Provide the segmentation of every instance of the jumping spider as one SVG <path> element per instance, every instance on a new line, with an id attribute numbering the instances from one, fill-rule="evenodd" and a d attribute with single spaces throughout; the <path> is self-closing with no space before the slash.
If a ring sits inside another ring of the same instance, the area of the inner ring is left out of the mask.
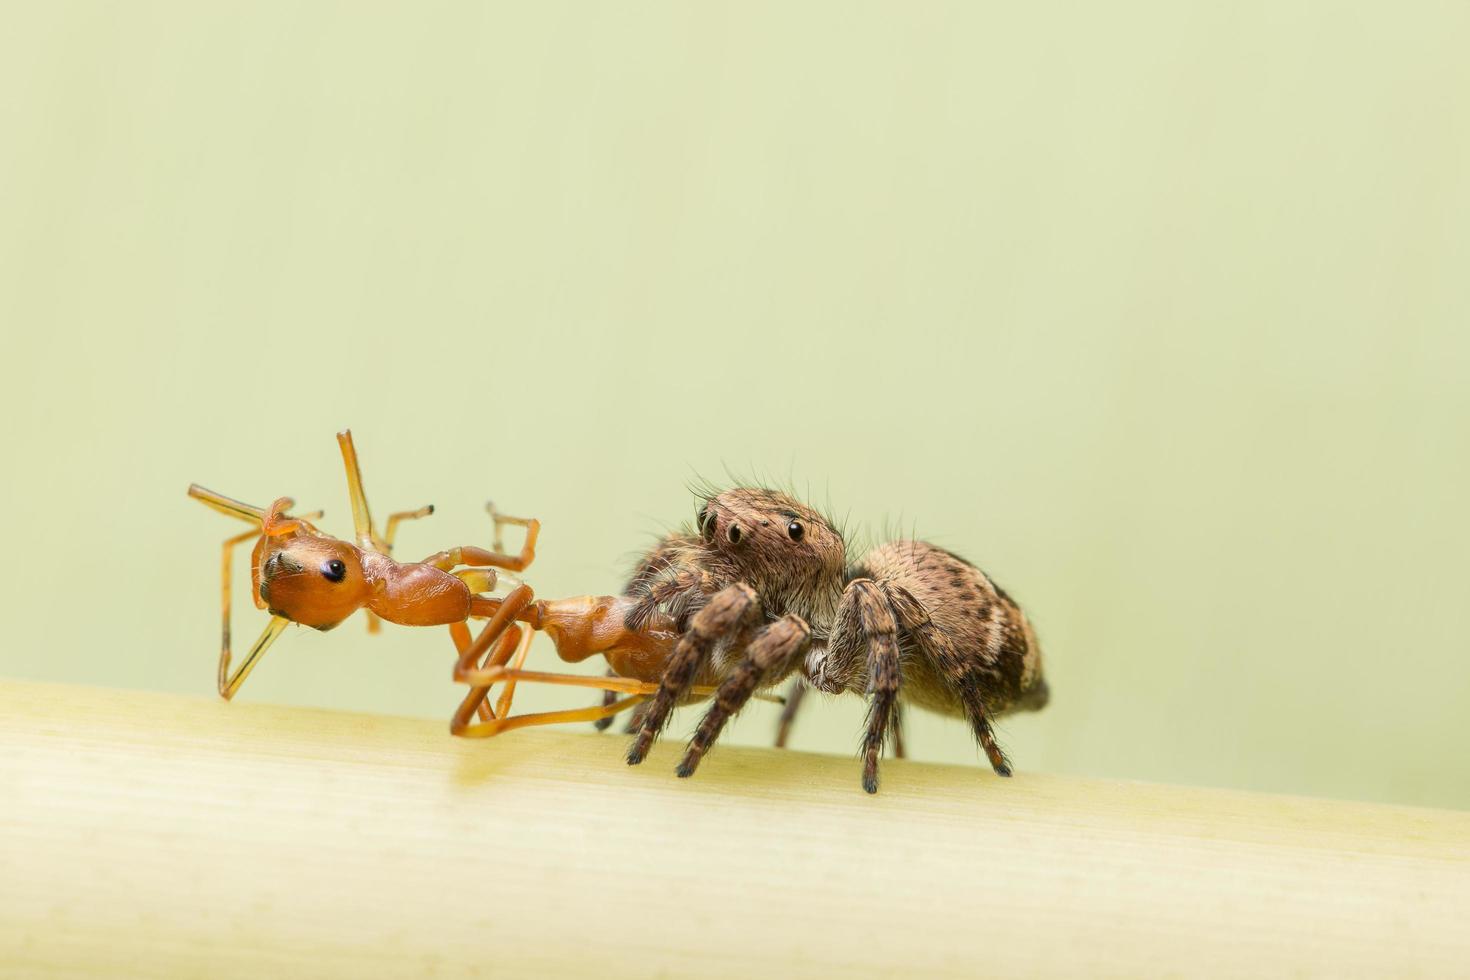
<path id="1" fill-rule="evenodd" d="M 824 516 L 783 493 L 745 486 L 707 496 L 694 526 L 665 537 L 643 558 L 624 591 L 625 627 L 630 634 L 646 633 L 654 621 L 671 625 L 680 638 L 661 666 L 657 692 L 635 717 L 628 764 L 641 764 L 677 704 L 688 702 L 694 684 L 719 686 L 676 772 L 683 778 L 692 775 L 728 720 L 756 692 L 799 672 L 800 680 L 826 693 L 851 692 L 868 697 L 869 709 L 862 745 L 864 789 L 877 792 L 879 755 L 886 737 L 897 732 L 900 699 L 934 711 L 966 718 L 997 775 L 1009 776 L 1012 769 L 992 733 L 991 718 L 1009 711 L 1041 709 L 1049 698 L 1037 642 L 1028 620 L 1016 603 L 978 568 L 953 553 L 922 541 L 904 540 L 881 544 L 850 565 L 841 533 Z"/>

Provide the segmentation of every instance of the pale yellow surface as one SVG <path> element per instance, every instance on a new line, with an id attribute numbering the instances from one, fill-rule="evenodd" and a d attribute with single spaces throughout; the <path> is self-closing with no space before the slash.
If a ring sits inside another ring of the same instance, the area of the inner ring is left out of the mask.
<path id="1" fill-rule="evenodd" d="M 878 797 L 860 792 L 855 762 L 810 754 L 721 747 L 691 781 L 676 780 L 667 747 L 638 770 L 621 764 L 619 739 L 541 731 L 481 742 L 448 739 L 440 726 L 413 720 L 83 688 L 2 682 L 0 694 L 0 972 L 92 975 L 333 976 L 458 974 L 640 976 L 1186 975 L 1451 976 L 1470 970 L 1470 814 L 1021 773 L 1007 782 L 975 768 L 888 762 Z"/>
<path id="2" fill-rule="evenodd" d="M 632 553 L 695 510 L 687 482 L 735 471 L 788 480 L 870 540 L 888 528 L 913 530 L 984 565 L 1029 608 L 1047 652 L 1053 705 L 1002 729 L 1019 771 L 1138 779 L 1470 808 L 1470 66 L 1470 4 L 1321 2 L 899 3 L 56 2 L 8 3 L 0 30 L 0 595 L 3 675 L 207 694 L 214 680 L 216 544 L 235 526 L 183 496 L 191 480 L 259 504 L 289 492 L 341 534 L 351 527 L 332 433 L 353 426 L 375 507 L 440 507 L 399 539 L 408 555 L 486 539 L 483 499 L 547 522 L 532 583 L 547 596 L 616 590 Z M 253 675 L 241 699 L 447 719 L 449 643 L 440 631 L 395 630 L 370 640 L 356 621 L 325 637 L 292 630 Z M 863 710 L 856 700 L 812 705 L 795 744 L 851 757 Z M 961 723 L 915 716 L 916 756 L 972 764 L 978 753 Z M 733 727 L 734 742 L 768 742 L 772 716 L 762 707 Z M 583 705 L 580 693 L 526 691 L 526 706 Z"/>

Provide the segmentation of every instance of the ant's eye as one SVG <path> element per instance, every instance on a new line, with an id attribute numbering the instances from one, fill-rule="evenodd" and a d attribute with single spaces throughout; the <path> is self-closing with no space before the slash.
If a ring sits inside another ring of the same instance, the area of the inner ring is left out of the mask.
<path id="1" fill-rule="evenodd" d="M 794 541 L 800 541 L 804 535 L 804 526 L 796 520 L 792 520 L 789 524 L 787 530 L 790 539 Z"/>
<path id="2" fill-rule="evenodd" d="M 346 566 L 341 560 L 333 558 L 324 563 L 321 570 L 324 577 L 332 582 L 340 582 L 344 579 L 346 572 Z"/>

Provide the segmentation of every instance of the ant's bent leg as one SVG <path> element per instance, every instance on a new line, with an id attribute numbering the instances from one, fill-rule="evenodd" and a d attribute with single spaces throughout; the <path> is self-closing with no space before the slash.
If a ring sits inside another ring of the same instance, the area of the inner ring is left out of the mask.
<path id="1" fill-rule="evenodd" d="M 760 611 L 756 592 L 744 583 L 735 583 L 718 592 L 692 619 L 689 630 L 679 640 L 668 660 L 657 692 L 648 708 L 637 736 L 627 755 L 628 765 L 636 765 L 643 761 L 657 736 L 667 723 L 674 707 L 688 692 L 699 669 L 722 639 L 739 633 Z"/>
<path id="2" fill-rule="evenodd" d="M 506 661 L 489 658 L 482 663 L 481 659 L 492 643 L 496 643 L 525 608 L 531 604 L 534 594 L 530 587 L 523 584 L 514 589 L 501 600 L 486 600 L 487 607 L 493 602 L 494 610 L 479 636 L 469 648 L 461 651 L 456 664 L 453 676 L 454 681 L 473 685 L 486 684 L 487 680 L 480 675 L 485 667 L 502 665 Z M 511 651 L 507 650 L 504 657 L 509 657 Z"/>
<path id="3" fill-rule="evenodd" d="M 539 519 L 510 516 L 501 514 L 492 502 L 487 501 L 486 510 L 492 520 L 493 529 L 492 546 L 496 553 L 505 553 L 502 530 L 505 525 L 518 526 L 525 529 L 525 537 L 520 552 L 514 557 L 501 554 L 507 563 L 491 563 L 498 567 L 517 572 L 523 571 L 534 561 L 536 544 L 540 528 Z"/>
<path id="4" fill-rule="evenodd" d="M 232 537 L 223 542 L 221 568 L 221 646 L 217 672 L 217 688 L 220 695 L 227 700 L 232 698 L 259 660 L 278 637 L 289 621 L 281 617 L 273 616 L 263 632 L 253 645 L 238 669 L 231 675 L 232 651 L 232 630 L 231 621 L 232 599 L 232 561 L 234 549 L 240 544 L 258 537 L 261 533 L 256 529 Z"/>
<path id="5" fill-rule="evenodd" d="M 595 721 L 604 718 L 608 718 L 645 702 L 648 698 L 643 695 L 633 695 L 607 705 L 577 709 L 536 713 L 505 718 L 499 718 L 473 725 L 466 725 L 457 729 L 452 728 L 452 733 L 464 737 L 492 737 L 517 728 L 572 722 Z"/>
<path id="6" fill-rule="evenodd" d="M 452 734 L 460 734 L 478 712 L 481 719 L 492 720 L 497 716 L 485 701 L 496 680 L 474 683 L 452 717 L 450 728 Z M 497 635 L 486 659 L 487 664 L 493 663 L 498 666 L 510 658 L 521 640 L 521 627 L 512 623 Z M 461 660 L 478 645 L 478 641 L 461 652 Z M 453 631 L 457 646 L 460 645 L 463 637 L 458 631 Z M 482 635 L 489 630 L 488 624 Z"/>
<path id="7" fill-rule="evenodd" d="M 496 551 L 472 546 L 462 546 L 435 553 L 423 559 L 422 563 L 447 571 L 459 566 L 490 567 L 516 572 L 524 571 L 534 560 L 536 542 L 539 535 L 540 522 L 536 519 L 499 516 L 492 508 L 492 514 L 498 523 L 511 523 L 527 527 L 526 537 L 520 552 L 516 555 L 502 554 L 498 533 L 495 543 Z"/>
<path id="8" fill-rule="evenodd" d="M 792 682 L 787 691 L 785 705 L 779 719 L 775 743 L 775 747 L 780 748 L 786 747 L 793 724 L 807 690 L 807 686 L 802 678 L 798 676 Z"/>
<path id="9" fill-rule="evenodd" d="M 981 664 L 973 658 L 968 658 L 954 645 L 949 636 L 935 625 L 922 605 L 908 590 L 897 586 L 887 586 L 885 590 L 901 623 L 918 645 L 938 667 L 946 683 L 958 698 L 963 706 L 975 737 L 980 744 L 997 775 L 1008 777 L 1012 775 L 1010 764 L 1003 751 L 996 742 L 983 696 L 985 677 Z"/>
<path id="10" fill-rule="evenodd" d="M 282 617 L 273 616 L 267 626 L 233 674 L 229 673 L 231 657 L 227 641 L 219 662 L 218 679 L 218 689 L 222 697 L 228 700 L 233 697 L 263 655 L 279 636 L 290 621 Z"/>
<path id="11" fill-rule="evenodd" d="M 709 708 L 689 744 L 686 753 L 676 772 L 681 777 L 690 777 L 729 719 L 744 706 L 764 678 L 775 670 L 793 663 L 804 651 L 810 640 L 810 627 L 799 617 L 788 614 L 760 631 L 750 643 L 741 662 L 718 688 L 713 705 Z"/>
<path id="12" fill-rule="evenodd" d="M 397 528 L 400 523 L 407 520 L 417 520 L 431 515 L 435 512 L 433 505 L 427 505 L 416 510 L 396 512 L 389 515 L 386 520 L 382 540 L 390 556 L 394 546 Z"/>

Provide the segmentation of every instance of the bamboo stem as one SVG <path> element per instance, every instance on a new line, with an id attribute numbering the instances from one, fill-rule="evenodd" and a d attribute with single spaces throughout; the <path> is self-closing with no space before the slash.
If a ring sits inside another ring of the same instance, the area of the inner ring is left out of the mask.
<path id="1" fill-rule="evenodd" d="M 441 723 L 126 691 L 0 681 L 0 973 L 140 976 L 563 974 L 853 977 L 863 975 L 1458 974 L 1470 963 L 1470 814 L 1030 774 L 1003 781 L 983 769 L 885 761 L 880 795 L 865 795 L 853 759 L 719 746 L 692 780 L 674 778 L 677 745 L 665 745 L 641 768 L 622 764 L 623 738 L 542 729 L 480 742 L 450 738 Z"/>

